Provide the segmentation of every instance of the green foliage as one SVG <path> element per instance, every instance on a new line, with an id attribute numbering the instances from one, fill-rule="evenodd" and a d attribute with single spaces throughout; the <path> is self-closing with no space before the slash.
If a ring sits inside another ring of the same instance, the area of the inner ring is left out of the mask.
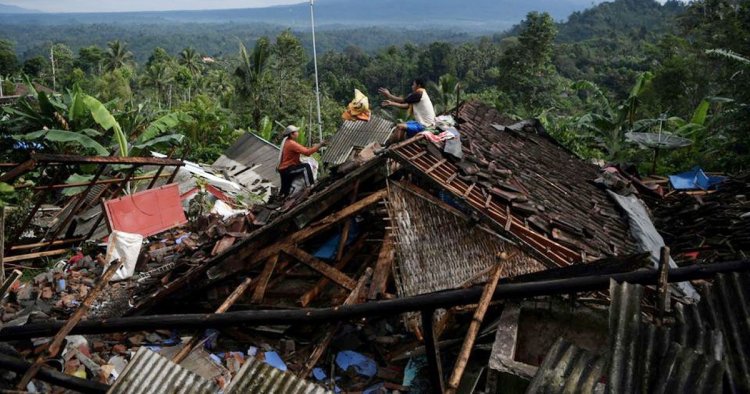
<path id="1" fill-rule="evenodd" d="M 16 72 L 19 66 L 17 57 L 15 52 L 14 45 L 10 40 L 0 39 L 0 75 L 5 76 L 10 75 Z"/>

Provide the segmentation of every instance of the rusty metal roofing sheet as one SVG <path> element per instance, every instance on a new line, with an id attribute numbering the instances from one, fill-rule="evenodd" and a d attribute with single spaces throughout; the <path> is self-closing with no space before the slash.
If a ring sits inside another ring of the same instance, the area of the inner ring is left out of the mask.
<path id="1" fill-rule="evenodd" d="M 232 381 L 230 385 L 225 391 L 226 394 L 243 394 L 247 393 L 262 394 L 324 394 L 332 392 L 320 386 L 299 378 L 291 373 L 279 370 L 259 360 L 253 358 L 249 358 Z"/>
<path id="2" fill-rule="evenodd" d="M 395 125 L 391 122 L 373 115 L 369 121 L 344 121 L 337 132 L 332 138 L 327 149 L 323 154 L 321 159 L 324 163 L 335 166 L 343 163 L 347 160 L 354 149 L 361 149 L 371 143 L 376 142 L 382 145 L 387 141 L 391 134 L 394 126 Z"/>
<path id="3" fill-rule="evenodd" d="M 279 147 L 252 133 L 245 133 L 212 164 L 214 168 L 225 171 L 233 180 L 250 191 L 262 183 L 269 183 L 276 187 L 280 187 L 280 180 L 276 170 L 279 154 Z"/>
<path id="4" fill-rule="evenodd" d="M 163 393 L 178 394 L 203 394 L 218 393 L 218 388 L 213 383 L 183 368 L 164 357 L 142 346 L 108 392 L 110 394 L 159 394 Z"/>
<path id="5" fill-rule="evenodd" d="M 390 183 L 387 206 L 394 229 L 395 243 L 399 258 L 394 268 L 394 275 L 399 296 L 410 296 L 457 288 L 474 279 L 481 278 L 482 272 L 498 263 L 497 254 L 506 250 L 511 257 L 505 264 L 505 278 L 543 270 L 545 266 L 497 236 L 471 222 L 466 216 L 436 199 L 425 192 L 419 193 L 397 183 Z"/>
<path id="6" fill-rule="evenodd" d="M 104 208 L 112 230 L 122 231 L 130 233 L 140 234 L 146 237 L 183 224 L 187 223 L 187 219 L 184 213 L 177 184 L 173 183 L 156 189 L 151 189 L 104 202 Z"/>
<path id="7" fill-rule="evenodd" d="M 592 393 L 601 376 L 604 365 L 604 360 L 560 338 L 550 350 L 526 392 L 530 394 L 541 393 L 553 394 L 560 393 Z"/>

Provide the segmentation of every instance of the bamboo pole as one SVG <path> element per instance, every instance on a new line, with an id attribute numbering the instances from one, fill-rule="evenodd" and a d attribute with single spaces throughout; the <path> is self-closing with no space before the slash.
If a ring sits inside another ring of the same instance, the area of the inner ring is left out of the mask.
<path id="1" fill-rule="evenodd" d="M 252 279 L 248 277 L 233 291 L 214 313 L 221 314 L 227 311 L 244 293 L 252 283 Z M 197 332 L 182 348 L 172 359 L 174 363 L 178 364 L 186 358 L 191 352 L 202 340 Z"/>
<path id="2" fill-rule="evenodd" d="M 503 271 L 503 265 L 501 263 L 496 266 L 491 278 L 486 285 L 483 292 L 469 328 L 452 374 L 448 382 L 448 387 L 445 394 L 455 394 L 464 371 L 466 367 L 475 341 L 483 320 Z"/>
<path id="3" fill-rule="evenodd" d="M 306 324 L 393 315 L 411 311 L 450 307 L 475 303 L 480 298 L 483 288 L 476 287 L 467 289 L 451 290 L 423 295 L 372 302 L 344 307 L 279 310 L 251 310 L 231 312 L 220 314 L 187 314 L 155 315 L 82 321 L 71 333 L 81 335 L 166 328 L 173 329 L 190 327 L 197 328 L 221 328 L 241 325 Z M 651 286 L 658 282 L 658 273 L 652 270 L 638 270 L 632 272 L 518 283 L 499 284 L 493 295 L 493 300 L 527 298 L 550 295 L 598 291 L 608 288 L 611 280 Z M 719 273 L 750 271 L 750 260 L 734 261 L 683 267 L 668 270 L 670 283 L 710 278 Z M 0 329 L 0 341 L 34 338 L 53 335 L 61 327 L 61 322 L 48 321 L 11 327 L 5 326 Z"/>

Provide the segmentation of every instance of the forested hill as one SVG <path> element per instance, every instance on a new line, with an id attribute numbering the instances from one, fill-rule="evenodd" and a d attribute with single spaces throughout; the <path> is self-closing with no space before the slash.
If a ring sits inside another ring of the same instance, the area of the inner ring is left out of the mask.
<path id="1" fill-rule="evenodd" d="M 504 30 L 519 22 L 530 11 L 546 11 L 555 19 L 564 19 L 573 12 L 582 10 L 601 0 L 582 0 L 473 0 L 466 2 L 451 0 L 388 0 L 366 1 L 340 0 L 318 0 L 315 4 L 317 23 L 322 26 L 329 25 L 359 26 L 384 25 L 399 26 L 405 28 L 453 28 L 463 30 Z M 299 4 L 261 8 L 220 10 L 110 13 L 83 13 L 43 14 L 7 17 L 0 16 L 0 24 L 20 24 L 53 25 L 102 23 L 111 24 L 134 23 L 241 23 L 260 22 L 294 28 L 309 27 L 309 4 L 303 1 Z"/>
<path id="2" fill-rule="evenodd" d="M 581 41 L 593 38 L 600 38 L 620 34 L 633 32 L 643 35 L 647 33 L 663 33 L 674 27 L 676 17 L 687 9 L 683 2 L 671 0 L 663 4 L 653 0 L 620 0 L 618 1 L 601 3 L 597 6 L 586 10 L 573 12 L 565 23 L 559 25 L 557 40 L 561 42 L 570 42 Z"/>
<path id="3" fill-rule="evenodd" d="M 28 9 L 12 5 L 0 4 L 0 15 L 5 14 L 24 14 L 37 13 L 40 11 Z"/>

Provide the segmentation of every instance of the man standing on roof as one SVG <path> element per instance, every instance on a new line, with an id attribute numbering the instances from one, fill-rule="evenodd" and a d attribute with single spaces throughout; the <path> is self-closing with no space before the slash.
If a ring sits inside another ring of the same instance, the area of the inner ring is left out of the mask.
<path id="1" fill-rule="evenodd" d="M 425 88 L 425 82 L 421 79 L 417 78 L 412 81 L 412 93 L 405 98 L 393 95 L 388 89 L 380 87 L 377 91 L 387 99 L 380 104 L 385 107 L 391 106 L 404 109 L 408 109 L 409 115 L 413 115 L 414 119 L 397 125 L 397 133 L 395 137 L 396 142 L 402 140 L 406 137 L 412 137 L 428 128 L 434 127 L 435 119 L 435 112 L 433 106 Z"/>
<path id="2" fill-rule="evenodd" d="M 277 169 L 281 178 L 281 187 L 280 194 L 283 196 L 288 196 L 291 190 L 292 184 L 297 177 L 302 177 L 308 186 L 312 185 L 314 181 L 312 170 L 309 163 L 302 163 L 300 160 L 300 155 L 310 156 L 320 149 L 321 144 L 316 144 L 309 148 L 305 147 L 296 141 L 299 135 L 299 129 L 293 125 L 288 125 L 283 133 L 283 138 L 280 151 L 279 162 Z"/>

